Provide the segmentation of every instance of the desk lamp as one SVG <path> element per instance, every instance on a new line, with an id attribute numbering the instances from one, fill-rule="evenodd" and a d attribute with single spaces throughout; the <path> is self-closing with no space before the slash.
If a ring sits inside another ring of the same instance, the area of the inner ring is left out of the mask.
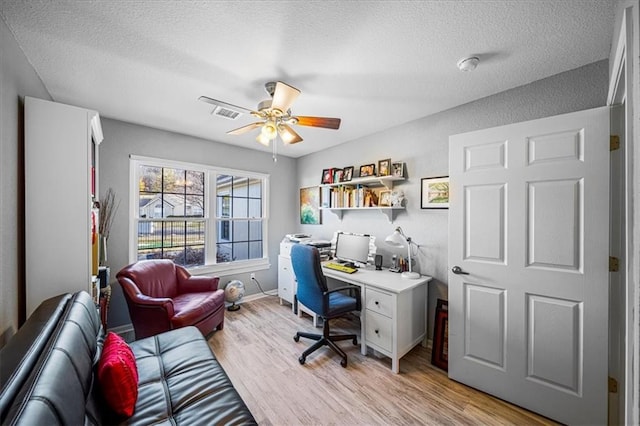
<path id="1" fill-rule="evenodd" d="M 392 246 L 399 247 L 403 247 L 406 245 L 408 249 L 408 255 L 409 271 L 402 272 L 401 276 L 404 278 L 415 279 L 420 278 L 420 274 L 412 271 L 411 250 L 411 245 L 412 241 L 411 238 L 406 236 L 402 230 L 401 227 L 397 227 L 392 234 L 386 237 L 385 242 Z"/>

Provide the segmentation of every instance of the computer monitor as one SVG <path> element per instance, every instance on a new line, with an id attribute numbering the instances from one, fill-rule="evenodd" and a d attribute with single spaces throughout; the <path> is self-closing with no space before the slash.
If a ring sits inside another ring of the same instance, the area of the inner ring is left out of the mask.
<path id="1" fill-rule="evenodd" d="M 337 235 L 335 255 L 336 259 L 342 262 L 366 264 L 368 260 L 369 250 L 370 236 L 363 234 L 356 234 L 339 232 Z"/>

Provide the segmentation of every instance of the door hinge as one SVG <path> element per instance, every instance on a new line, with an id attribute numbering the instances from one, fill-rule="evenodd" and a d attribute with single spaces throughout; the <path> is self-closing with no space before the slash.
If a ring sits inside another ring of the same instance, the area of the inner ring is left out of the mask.
<path id="1" fill-rule="evenodd" d="M 618 391 L 618 384 L 617 380 L 612 377 L 608 377 L 608 392 L 611 393 L 617 393 Z"/>
<path id="2" fill-rule="evenodd" d="M 619 270 L 619 259 L 616 257 L 610 256 L 609 259 L 609 272 L 618 272 Z"/>
<path id="3" fill-rule="evenodd" d="M 619 149 L 620 147 L 620 139 L 618 135 L 610 135 L 610 151 L 614 151 Z"/>

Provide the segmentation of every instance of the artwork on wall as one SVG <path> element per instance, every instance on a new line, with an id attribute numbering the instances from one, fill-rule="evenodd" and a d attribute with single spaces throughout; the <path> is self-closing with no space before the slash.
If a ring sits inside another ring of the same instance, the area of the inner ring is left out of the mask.
<path id="1" fill-rule="evenodd" d="M 449 208 L 449 176 L 440 176 L 442 177 L 424 178 L 421 181 L 421 209 L 445 209 Z"/>
<path id="2" fill-rule="evenodd" d="M 348 166 L 350 167 L 345 167 L 343 170 L 342 182 L 347 182 L 352 180 L 354 168 L 353 166 Z"/>
<path id="3" fill-rule="evenodd" d="M 444 370 L 448 370 L 448 303 L 446 300 L 438 299 L 436 308 L 434 332 L 432 351 L 432 364 Z"/>
<path id="4" fill-rule="evenodd" d="M 334 169 L 331 168 L 327 169 L 323 169 L 321 181 L 321 184 L 329 184 L 333 183 L 333 170 Z"/>
<path id="5" fill-rule="evenodd" d="M 300 188 L 300 224 L 306 224 L 317 225 L 322 223 L 320 206 L 321 200 L 321 196 L 320 187 L 316 186 L 314 187 Z"/>

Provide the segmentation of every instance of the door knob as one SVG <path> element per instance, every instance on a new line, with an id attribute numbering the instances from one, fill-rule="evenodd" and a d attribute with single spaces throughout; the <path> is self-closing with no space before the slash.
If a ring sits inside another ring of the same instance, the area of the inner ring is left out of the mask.
<path id="1" fill-rule="evenodd" d="M 467 272 L 462 271 L 462 269 L 458 266 L 454 266 L 451 271 L 455 274 L 468 275 L 470 274 Z"/>

